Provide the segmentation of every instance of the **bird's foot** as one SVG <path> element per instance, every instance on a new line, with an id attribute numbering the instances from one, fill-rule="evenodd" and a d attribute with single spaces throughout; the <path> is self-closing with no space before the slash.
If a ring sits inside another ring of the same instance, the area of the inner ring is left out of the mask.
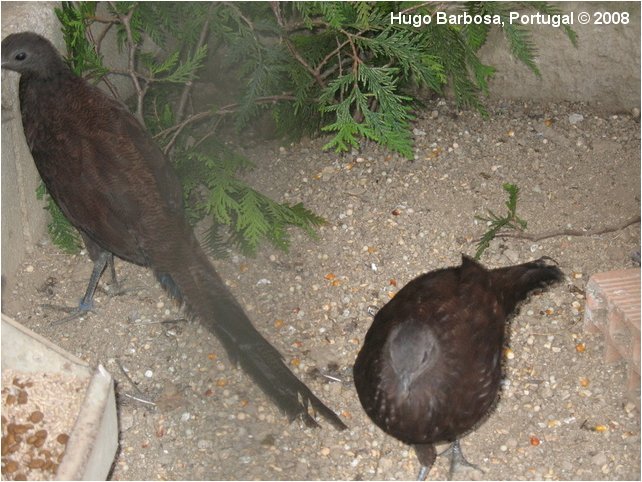
<path id="1" fill-rule="evenodd" d="M 454 475 L 462 470 L 467 471 L 475 471 L 481 474 L 483 473 L 482 469 L 478 466 L 467 461 L 462 452 L 460 445 L 459 440 L 452 443 L 450 448 L 442 453 L 451 452 L 451 463 L 450 467 L 449 476 L 450 480 L 453 480 Z"/>
<path id="2" fill-rule="evenodd" d="M 41 304 L 40 306 L 44 308 L 63 312 L 68 313 L 68 316 L 52 321 L 50 325 L 54 326 L 63 324 L 88 315 L 93 311 L 93 304 L 86 304 L 81 301 L 79 305 L 75 307 L 71 307 L 59 305 L 47 304 Z"/>
<path id="3" fill-rule="evenodd" d="M 144 288 L 140 286 L 135 286 L 125 287 L 125 282 L 128 278 L 124 278 L 116 282 L 115 280 L 105 286 L 100 288 L 104 293 L 111 297 L 115 297 L 124 295 L 126 294 L 142 292 Z"/>

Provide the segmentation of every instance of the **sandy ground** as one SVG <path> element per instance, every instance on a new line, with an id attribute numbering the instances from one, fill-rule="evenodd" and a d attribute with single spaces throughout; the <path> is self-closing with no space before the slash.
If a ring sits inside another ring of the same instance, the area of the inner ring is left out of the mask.
<path id="1" fill-rule="evenodd" d="M 112 479 L 415 479 L 419 466 L 413 451 L 376 428 L 362 411 L 352 384 L 351 367 L 371 320 L 366 307 L 384 305 L 404 284 L 423 272 L 460 263 L 460 253 L 475 254 L 475 241 L 486 229 L 474 216 L 504 211 L 503 182 L 515 182 L 521 189 L 518 211 L 532 233 L 564 228 L 595 229 L 640 214 L 640 125 L 628 115 L 605 115 L 579 104 L 494 103 L 488 121 L 441 101 L 420 114 L 415 126 L 417 160 L 411 162 L 371 145 L 346 157 L 322 151 L 323 139 L 283 146 L 276 143 L 250 143 L 244 151 L 258 166 L 247 178 L 256 188 L 282 201 L 301 202 L 328 220 L 316 240 L 294 231 L 289 254 L 267 246 L 252 260 L 235 254 L 215 264 L 260 331 L 282 352 L 295 373 L 340 415 L 350 429 L 339 433 L 327 424 L 320 430 L 287 421 L 241 371 L 231 366 L 216 339 L 194 322 L 159 323 L 181 315 L 147 270 L 117 260 L 117 272 L 130 292 L 112 298 L 105 284 L 97 295 L 95 314 L 56 328 L 48 325 L 61 314 L 41 307 L 41 303 L 74 304 L 83 292 L 92 265 L 86 255 L 66 256 L 44 239 L 19 271 L 16 284 L 5 291 L 4 312 L 89 363 L 103 363 L 117 380 L 121 444 L 111 475 Z M 484 479 L 597 479 L 640 480 L 640 429 L 639 394 L 627 397 L 625 363 L 605 364 L 602 336 L 585 334 L 582 324 L 585 285 L 592 273 L 635 266 L 630 254 L 640 249 L 640 224 L 601 236 L 559 236 L 536 242 L 521 240 L 495 240 L 480 261 L 493 268 L 545 256 L 556 258 L 567 280 L 524 304 L 510 326 L 511 358 L 506 360 L 506 379 L 497 408 L 481 427 L 462 440 L 463 453 L 484 472 L 464 475 Z M 429 474 L 430 480 L 447 478 L 448 460 L 441 456 Z M 154 407 L 134 401 L 128 395 L 155 401 Z"/>

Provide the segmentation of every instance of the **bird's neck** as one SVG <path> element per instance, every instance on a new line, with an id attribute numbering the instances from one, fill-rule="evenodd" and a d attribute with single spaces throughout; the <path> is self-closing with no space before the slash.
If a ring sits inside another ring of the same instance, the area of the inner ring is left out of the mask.
<path id="1" fill-rule="evenodd" d="M 65 65 L 64 68 L 56 71 L 49 71 L 45 74 L 30 72 L 25 72 L 21 74 L 19 85 L 19 91 L 21 103 L 29 100 L 38 102 L 42 101 L 42 95 L 57 97 L 60 93 L 59 89 L 63 89 L 77 78 Z"/>
<path id="2" fill-rule="evenodd" d="M 54 81 L 57 79 L 64 79 L 76 76 L 72 72 L 69 67 L 62 59 L 57 57 L 52 59 L 40 66 L 37 70 L 24 72 L 20 76 L 29 81 L 39 81 L 43 82 Z"/>

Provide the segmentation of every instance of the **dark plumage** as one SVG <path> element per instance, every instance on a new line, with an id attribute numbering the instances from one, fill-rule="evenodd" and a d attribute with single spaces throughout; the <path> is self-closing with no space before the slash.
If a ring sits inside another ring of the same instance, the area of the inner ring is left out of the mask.
<path id="1" fill-rule="evenodd" d="M 511 267 L 489 270 L 464 255 L 461 266 L 433 271 L 418 277 L 410 282 L 376 314 L 354 366 L 354 380 L 360 401 L 369 417 L 384 431 L 403 442 L 414 446 L 422 468 L 420 478 L 424 478 L 436 458 L 434 444 L 442 442 L 453 442 L 453 464 L 465 462 L 459 450 L 458 439 L 484 419 L 496 400 L 501 378 L 501 358 L 506 320 L 531 290 L 561 279 L 563 274 L 557 267 L 547 264 L 544 259 Z"/>
<path id="2" fill-rule="evenodd" d="M 290 419 L 300 416 L 309 426 L 318 426 L 308 412 L 308 403 L 339 429 L 346 428 L 342 421 L 290 372 L 278 351 L 256 330 L 238 302 L 228 290 L 206 256 L 184 216 L 180 183 L 174 171 L 148 133 L 125 107 L 71 72 L 49 41 L 33 33 L 11 34 L 2 41 L 2 67 L 21 73 L 19 90 L 24 132 L 38 170 L 49 192 L 67 218 L 82 234 L 96 267 L 83 302 L 90 305 L 95 284 L 113 255 L 136 264 L 149 267 L 167 290 L 186 305 L 188 311 L 216 335 L 233 361 L 239 364 Z"/>

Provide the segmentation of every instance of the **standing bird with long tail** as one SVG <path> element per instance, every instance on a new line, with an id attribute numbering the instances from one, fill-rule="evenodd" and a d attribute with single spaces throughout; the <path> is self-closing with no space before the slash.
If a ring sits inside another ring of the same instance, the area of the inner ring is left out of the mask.
<path id="1" fill-rule="evenodd" d="M 562 278 L 562 272 L 555 266 L 547 263 L 545 258 L 511 267 L 488 270 L 469 257 L 463 256 L 461 266 L 433 271 L 418 277 L 407 284 L 376 315 L 354 364 L 354 380 L 360 401 L 371 420 L 387 433 L 407 444 L 412 445 L 422 466 L 418 479 L 424 480 L 436 457 L 434 444 L 452 442 L 451 476 L 460 465 L 470 465 L 461 454 L 459 439 L 486 418 L 497 398 L 502 373 L 501 362 L 506 320 L 533 289 L 542 288 Z"/>
<path id="2" fill-rule="evenodd" d="M 287 368 L 280 353 L 256 330 L 238 302 L 227 288 L 202 249 L 184 215 L 180 182 L 166 158 L 145 129 L 124 106 L 84 80 L 74 75 L 50 42 L 36 33 L 24 32 L 7 36 L 2 42 L 2 68 L 20 72 L 19 96 L 25 136 L 38 170 L 50 194 L 66 217 L 81 233 L 94 263 L 92 275 L 79 311 L 91 308 L 94 290 L 105 267 L 113 261 L 113 255 L 138 265 L 149 267 L 168 292 L 184 304 L 189 312 L 218 337 L 232 361 L 238 364 L 291 420 L 299 417 L 309 426 L 319 426 L 308 411 L 309 405 L 339 429 L 347 428 L 341 419 L 320 400 Z"/>

